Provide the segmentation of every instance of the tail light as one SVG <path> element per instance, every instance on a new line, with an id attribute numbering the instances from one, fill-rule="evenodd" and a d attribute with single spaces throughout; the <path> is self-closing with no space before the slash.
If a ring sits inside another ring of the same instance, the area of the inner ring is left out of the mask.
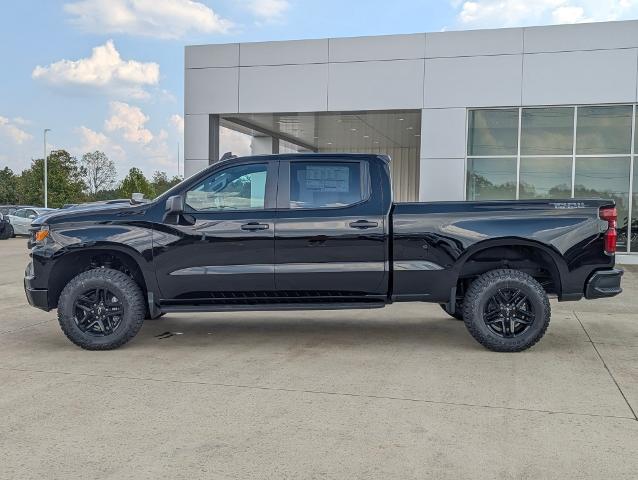
<path id="1" fill-rule="evenodd" d="M 602 220 L 607 221 L 608 227 L 604 235 L 604 244 L 605 254 L 612 255 L 616 253 L 617 233 L 617 211 L 616 207 L 602 207 L 599 211 L 599 216 Z"/>

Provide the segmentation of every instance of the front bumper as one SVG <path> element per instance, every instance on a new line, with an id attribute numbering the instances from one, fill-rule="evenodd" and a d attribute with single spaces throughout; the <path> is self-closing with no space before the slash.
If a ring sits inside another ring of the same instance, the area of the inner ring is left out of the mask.
<path id="1" fill-rule="evenodd" d="M 33 268 L 33 264 L 30 262 L 25 270 L 24 285 L 25 292 L 28 303 L 32 306 L 46 311 L 50 311 L 48 300 L 48 290 L 35 288 L 32 285 L 34 277 Z"/>
<path id="2" fill-rule="evenodd" d="M 590 299 L 596 299 L 616 296 L 622 292 L 622 289 L 620 285 L 624 270 L 614 269 L 609 270 L 603 270 L 595 272 L 591 275 L 586 284 L 585 291 L 585 298 Z"/>

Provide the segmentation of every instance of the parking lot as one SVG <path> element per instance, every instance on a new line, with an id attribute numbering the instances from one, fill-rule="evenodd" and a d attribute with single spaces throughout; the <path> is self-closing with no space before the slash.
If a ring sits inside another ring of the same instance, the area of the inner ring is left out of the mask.
<path id="1" fill-rule="evenodd" d="M 62 335 L 53 312 L 47 313 L 27 307 L 21 282 L 28 255 L 24 237 L 0 242 L 0 412 L 1 479 L 48 478 L 170 478 L 377 479 L 470 478 L 636 478 L 638 456 L 638 270 L 629 270 L 624 277 L 625 292 L 615 299 L 561 304 L 552 301 L 553 317 L 546 337 L 532 350 L 515 354 L 490 353 L 472 339 L 461 322 L 446 317 L 436 305 L 404 304 L 381 310 L 357 311 L 177 314 L 146 322 L 139 335 L 121 350 L 89 353 L 76 347 Z"/>

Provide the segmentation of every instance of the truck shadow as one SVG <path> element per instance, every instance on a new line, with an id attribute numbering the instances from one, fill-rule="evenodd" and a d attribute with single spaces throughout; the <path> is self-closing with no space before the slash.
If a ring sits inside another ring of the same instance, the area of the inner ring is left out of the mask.
<path id="1" fill-rule="evenodd" d="M 153 342 L 167 344 L 175 342 L 182 346 L 191 345 L 228 345 L 249 346 L 271 344 L 282 346 L 302 345 L 306 347 L 329 345 L 348 347 L 384 345 L 452 346 L 462 348 L 482 349 L 468 333 L 463 322 L 446 317 L 396 319 L 392 318 L 376 319 L 340 318 L 334 314 L 329 318 L 323 311 L 321 315 L 306 312 L 288 313 L 277 319 L 270 313 L 257 320 L 254 313 L 250 319 L 233 314 L 212 314 L 195 318 L 181 314 L 167 316 L 155 321 L 147 321 L 135 340 L 130 345 Z"/>

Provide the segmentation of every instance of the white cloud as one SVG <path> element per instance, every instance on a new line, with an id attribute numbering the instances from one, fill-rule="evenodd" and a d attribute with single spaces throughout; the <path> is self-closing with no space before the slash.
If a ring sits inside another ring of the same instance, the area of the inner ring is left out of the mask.
<path id="1" fill-rule="evenodd" d="M 235 155 L 240 156 L 251 155 L 251 145 L 252 137 L 248 135 L 230 129 L 225 127 L 220 127 L 220 156 L 227 152 L 231 152 Z"/>
<path id="2" fill-rule="evenodd" d="M 562 6 L 552 11 L 552 18 L 555 23 L 563 24 L 576 23 L 581 23 L 587 20 L 584 15 L 584 10 L 582 7 L 574 6 Z"/>
<path id="3" fill-rule="evenodd" d="M 147 144 L 153 140 L 153 135 L 150 130 L 146 129 L 145 125 L 149 118 L 139 107 L 133 106 L 123 102 L 115 101 L 110 103 L 111 116 L 105 122 L 105 129 L 110 132 L 120 131 L 126 140 L 133 143 Z"/>
<path id="4" fill-rule="evenodd" d="M 83 0 L 66 4 L 64 8 L 72 17 L 71 22 L 83 30 L 92 33 L 119 33 L 166 38 L 178 38 L 191 31 L 205 33 L 227 33 L 233 25 L 230 20 L 222 18 L 210 8 L 201 2 L 190 0 Z"/>
<path id="5" fill-rule="evenodd" d="M 97 132 L 85 126 L 81 126 L 75 130 L 80 137 L 81 144 L 74 149 L 77 153 L 78 156 L 98 150 L 104 152 L 111 159 L 120 161 L 126 158 L 126 153 L 122 147 L 112 141 L 113 140 L 101 132 Z"/>
<path id="6" fill-rule="evenodd" d="M 175 114 L 170 117 L 170 122 L 176 130 L 180 135 L 183 135 L 184 131 L 184 118 L 177 114 Z"/>
<path id="7" fill-rule="evenodd" d="M 634 17 L 638 12 L 638 0 L 632 0 L 496 0 L 469 0 L 461 2 L 457 0 L 452 0 L 452 7 L 458 10 L 457 18 L 459 22 L 465 26 L 482 27 L 507 27 L 539 24 L 576 23 L 592 21 L 603 21 L 620 20 Z"/>
<path id="8" fill-rule="evenodd" d="M 22 144 L 26 141 L 31 139 L 33 136 L 15 125 L 15 123 L 21 124 L 15 119 L 11 122 L 7 117 L 0 116 L 0 133 L 7 136 L 13 140 L 16 144 Z"/>
<path id="9" fill-rule="evenodd" d="M 90 91 L 95 89 L 136 98 L 147 98 L 148 94 L 143 87 L 155 85 L 159 82 L 159 64 L 151 62 L 144 63 L 133 60 L 123 61 L 112 40 L 108 40 L 104 45 L 93 48 L 91 56 L 74 61 L 64 59 L 44 67 L 38 65 L 32 72 L 32 78 L 44 81 L 54 86 L 65 87 L 83 87 Z"/>
<path id="10" fill-rule="evenodd" d="M 263 21 L 276 21 L 281 19 L 290 6 L 288 0 L 249 0 L 248 7 L 252 14 Z"/>
<path id="11" fill-rule="evenodd" d="M 30 123 L 32 122 L 19 116 L 13 118 L 13 122 L 19 125 L 23 125 L 23 126 L 32 124 Z"/>

